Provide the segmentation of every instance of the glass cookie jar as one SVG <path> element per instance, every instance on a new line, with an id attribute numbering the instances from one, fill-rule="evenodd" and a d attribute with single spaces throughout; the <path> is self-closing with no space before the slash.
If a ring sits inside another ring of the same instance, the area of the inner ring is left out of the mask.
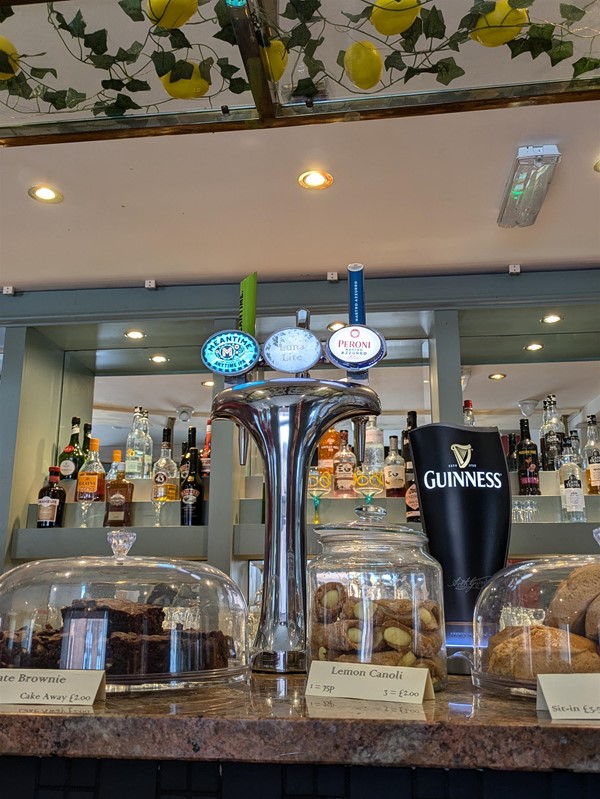
<path id="1" fill-rule="evenodd" d="M 479 595 L 474 611 L 473 629 L 474 641 L 472 680 L 475 686 L 510 696 L 536 696 L 537 675 L 548 673 L 600 673 L 600 555 L 565 555 L 539 558 L 511 565 L 495 574 Z"/>
<path id="2" fill-rule="evenodd" d="M 358 519 L 350 523 L 316 526 L 323 552 L 311 561 L 308 567 L 308 648 L 310 661 L 315 660 L 424 668 L 429 669 L 435 690 L 444 689 L 447 677 L 443 603 L 442 574 L 440 564 L 427 552 L 427 536 L 407 527 L 384 522 L 385 510 L 376 506 L 365 506 L 357 509 Z"/>
<path id="3" fill-rule="evenodd" d="M 71 558 L 32 562 L 19 566 L 0 576 L 0 668 L 67 669 L 93 669 L 106 671 L 107 690 L 112 692 L 191 687 L 199 683 L 217 681 L 227 682 L 244 679 L 248 670 L 247 607 L 241 591 L 227 575 L 206 564 L 155 558 L 129 557 L 127 553 L 135 539 L 135 533 L 125 530 L 107 533 L 115 556 Z"/>

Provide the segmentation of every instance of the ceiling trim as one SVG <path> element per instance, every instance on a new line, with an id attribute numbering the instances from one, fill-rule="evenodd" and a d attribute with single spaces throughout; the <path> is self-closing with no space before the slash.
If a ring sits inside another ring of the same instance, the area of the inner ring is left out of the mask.
<path id="1" fill-rule="evenodd" d="M 37 291 L 19 291 L 12 295 L 0 295 L 0 325 L 10 326 L 76 323 L 83 321 L 131 320 L 144 317 L 209 319 L 213 320 L 237 318 L 239 299 L 239 284 L 158 286 L 156 290 L 134 287 L 122 288 Z M 500 274 L 450 275 L 415 277 L 370 278 L 365 281 L 366 305 L 370 311 L 461 309 L 481 307 L 532 306 L 554 301 L 567 304 L 600 302 L 600 266 L 595 268 L 577 270 L 523 272 L 518 275 Z M 348 289 L 346 280 L 335 283 L 323 280 L 260 283 L 258 290 L 259 313 L 267 317 L 294 314 L 300 301 L 313 312 L 335 313 L 347 311 Z"/>

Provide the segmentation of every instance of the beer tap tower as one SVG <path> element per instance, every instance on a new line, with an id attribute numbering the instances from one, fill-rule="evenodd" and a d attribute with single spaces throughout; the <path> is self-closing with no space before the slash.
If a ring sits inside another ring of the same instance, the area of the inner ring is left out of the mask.
<path id="1" fill-rule="evenodd" d="M 309 329 L 309 313 L 303 309 L 297 313 L 297 327 L 277 331 L 263 344 L 263 360 L 273 368 L 296 376 L 236 383 L 218 393 L 213 401 L 212 418 L 233 420 L 240 428 L 240 462 L 245 464 L 248 436 L 252 436 L 264 460 L 266 499 L 264 572 L 262 608 L 256 639 L 251 644 L 251 664 L 254 671 L 277 673 L 304 672 L 306 668 L 306 537 L 305 509 L 308 467 L 312 453 L 320 438 L 329 427 L 347 419 L 354 419 L 357 432 L 357 459 L 362 460 L 366 416 L 379 414 L 381 410 L 378 395 L 366 385 L 367 369 L 386 355 L 385 341 L 378 332 L 365 327 L 362 295 L 362 265 L 350 265 L 350 324 L 331 336 L 326 349 L 328 361 L 347 370 L 348 381 L 330 381 L 310 378 L 307 371 L 323 358 L 322 344 Z M 240 331 L 224 331 L 210 338 L 203 347 L 202 359 L 210 369 L 237 379 L 259 362 L 259 347 L 253 337 Z M 235 366 L 236 356 L 241 366 Z"/>

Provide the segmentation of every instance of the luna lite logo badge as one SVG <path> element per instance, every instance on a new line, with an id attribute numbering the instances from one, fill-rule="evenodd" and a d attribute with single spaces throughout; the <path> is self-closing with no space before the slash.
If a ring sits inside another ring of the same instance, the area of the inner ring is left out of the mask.
<path id="1" fill-rule="evenodd" d="M 472 450 L 472 445 L 470 444 L 462 445 L 464 444 L 452 444 L 450 448 L 460 469 L 466 468 L 469 464 L 471 460 Z"/>

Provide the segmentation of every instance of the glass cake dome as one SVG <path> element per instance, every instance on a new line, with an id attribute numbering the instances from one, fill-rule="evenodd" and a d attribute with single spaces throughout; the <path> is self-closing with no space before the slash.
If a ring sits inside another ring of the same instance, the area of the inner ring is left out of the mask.
<path id="1" fill-rule="evenodd" d="M 518 696 L 535 696 L 538 673 L 600 673 L 600 555 L 564 555 L 536 559 L 513 564 L 495 574 L 479 595 L 474 611 L 474 658 L 472 676 L 474 685 L 507 695 Z"/>
<path id="2" fill-rule="evenodd" d="M 26 563 L 0 576 L 0 668 L 65 669 L 106 669 L 107 691 L 145 690 L 188 687 L 209 681 L 231 681 L 244 679 L 248 666 L 247 607 L 241 591 L 227 575 L 207 564 L 154 558 L 129 557 L 127 553 L 135 540 L 135 533 L 125 530 L 107 533 L 115 556 L 56 559 Z"/>

